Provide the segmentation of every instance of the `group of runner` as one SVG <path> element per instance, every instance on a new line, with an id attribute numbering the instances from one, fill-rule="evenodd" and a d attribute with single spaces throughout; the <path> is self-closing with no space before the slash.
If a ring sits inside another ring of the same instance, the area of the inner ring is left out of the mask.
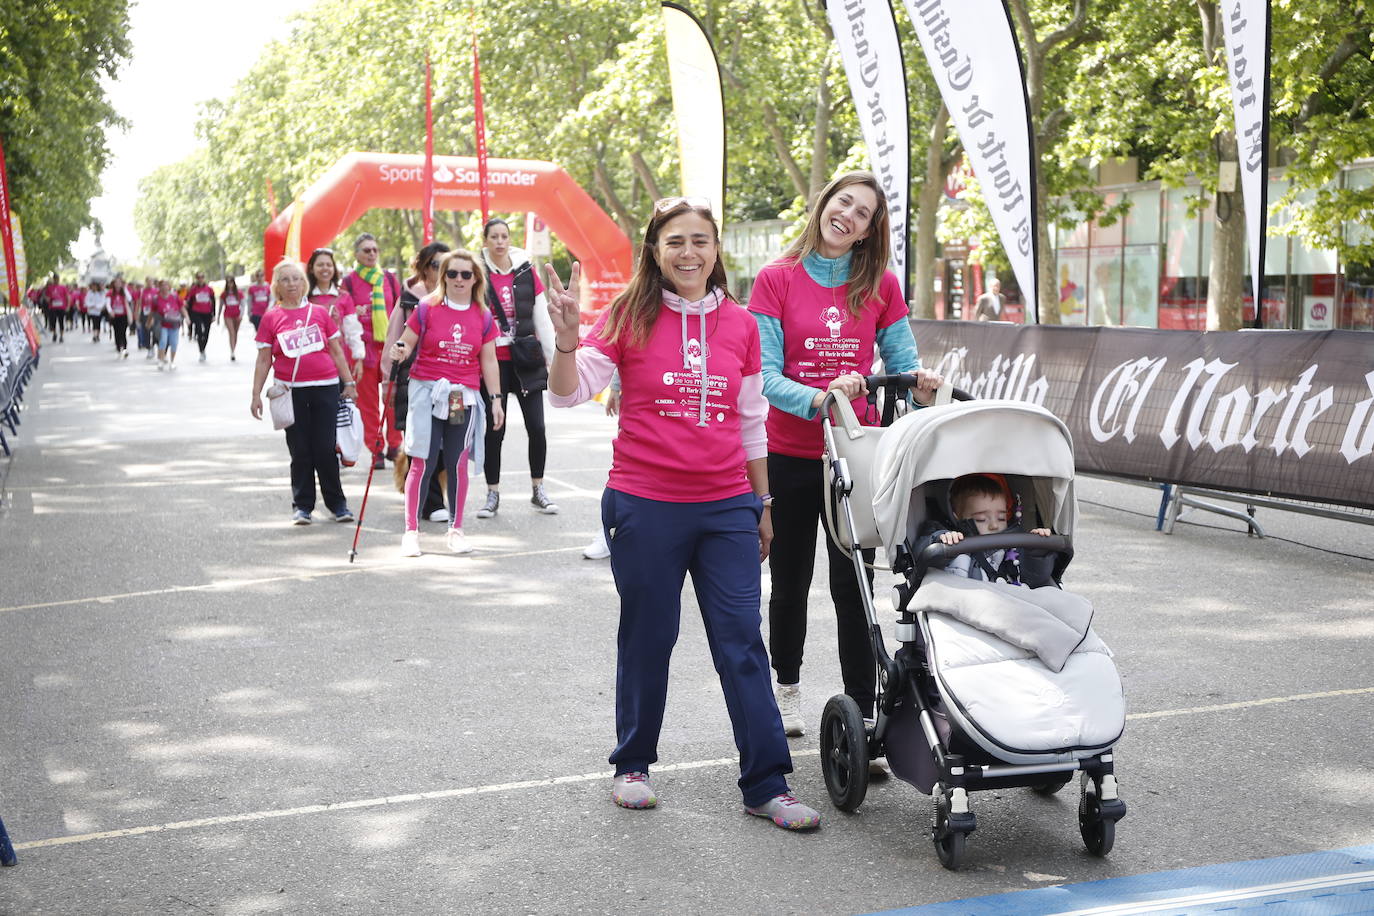
<path id="1" fill-rule="evenodd" d="M 55 271 L 45 284 L 32 286 L 27 295 L 31 308 L 43 314 L 47 332 L 53 344 L 65 342 L 65 333 L 77 329 L 90 334 L 93 342 L 100 344 L 104 330 L 113 341 L 117 359 L 129 358 L 131 336 L 148 361 L 156 360 L 159 371 L 174 369 L 182 328 L 188 328 L 198 346 L 200 362 L 204 362 L 212 326 L 222 324 L 228 332 L 231 361 L 236 360 L 239 327 L 245 312 L 256 327 L 272 302 L 270 292 L 259 270 L 241 293 L 235 277 L 226 277 L 219 291 L 207 283 L 204 272 L 197 272 L 193 281 L 174 286 L 170 280 L 147 276 L 141 284 L 118 275 L 107 283 L 100 281 L 65 283 Z"/>

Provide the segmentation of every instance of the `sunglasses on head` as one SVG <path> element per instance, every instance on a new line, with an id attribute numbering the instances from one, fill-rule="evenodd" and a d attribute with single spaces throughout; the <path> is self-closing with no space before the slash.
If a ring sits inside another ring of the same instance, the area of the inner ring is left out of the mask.
<path id="1" fill-rule="evenodd" d="M 312 253 L 312 257 L 322 254 L 326 254 L 332 257 L 334 256 L 334 251 L 330 248 L 322 247 L 315 249 Z"/>
<path id="2" fill-rule="evenodd" d="M 655 211 L 660 212 L 665 212 L 683 204 L 695 209 L 711 210 L 711 203 L 708 198 L 699 196 L 673 196 L 661 199 L 655 202 Z"/>
<path id="3" fill-rule="evenodd" d="M 469 280 L 473 278 L 474 274 L 473 270 L 462 270 L 450 268 L 446 272 L 447 279 L 454 279 L 461 278 L 465 280 Z"/>

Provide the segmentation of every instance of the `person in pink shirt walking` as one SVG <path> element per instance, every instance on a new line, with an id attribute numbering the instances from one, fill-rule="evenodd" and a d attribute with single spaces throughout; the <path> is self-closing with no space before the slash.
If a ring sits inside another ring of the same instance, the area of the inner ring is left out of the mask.
<path id="1" fill-rule="evenodd" d="M 209 339 L 210 330 L 216 316 L 216 299 L 214 291 L 205 281 L 204 272 L 196 272 L 194 282 L 186 294 L 186 303 L 193 335 L 199 351 L 199 361 L 204 363 L 207 359 L 206 349 Z"/>
<path id="2" fill-rule="evenodd" d="M 261 269 L 253 273 L 250 284 L 246 292 L 249 306 L 249 319 L 255 331 L 259 328 L 262 319 L 271 305 L 271 290 L 264 280 L 264 273 Z"/>
<path id="3" fill-rule="evenodd" d="M 236 279 L 231 275 L 226 275 L 224 285 L 219 300 L 219 318 L 223 323 L 228 333 L 231 351 L 231 362 L 236 360 L 236 350 L 238 331 L 241 323 L 243 298 L 238 289 Z"/>
<path id="4" fill-rule="evenodd" d="M 648 772 L 655 761 L 667 696 L 669 663 L 680 625 L 682 585 L 690 573 L 740 753 L 740 786 L 746 811 L 791 830 L 819 827 L 820 814 L 793 797 L 785 779 L 793 764 L 773 694 L 761 631 L 759 563 L 767 557 L 772 535 L 759 329 L 745 309 L 730 298 L 719 253 L 719 233 L 707 200 L 678 197 L 656 202 L 632 279 L 579 345 L 580 265 L 574 265 L 567 288 L 550 266 L 546 288 L 556 340 L 548 387 L 555 408 L 586 401 L 605 388 L 617 368 L 623 381 L 620 420 L 602 512 L 620 604 L 616 684 L 617 745 L 609 760 L 615 769 L 611 798 L 624 808 L 651 808 L 658 803 Z"/>
<path id="5" fill-rule="evenodd" d="M 402 440 L 402 432 L 394 426 L 394 407 L 389 403 L 381 403 L 386 381 L 380 374 L 382 347 L 387 335 L 389 317 L 401 295 L 401 283 L 395 273 L 378 266 L 380 247 L 375 237 L 369 233 L 362 233 L 355 242 L 356 268 L 345 277 L 341 284 L 342 297 L 352 304 L 361 323 L 365 351 L 358 404 L 364 427 L 364 440 L 368 448 L 381 450 L 373 452 L 373 468 L 383 468 L 387 458 L 394 459 Z"/>
<path id="6" fill-rule="evenodd" d="M 180 334 L 185 316 L 185 307 L 183 301 L 176 291 L 171 289 L 169 281 L 163 279 L 159 284 L 159 298 L 157 307 L 160 318 L 160 335 L 157 367 L 159 371 L 169 371 L 174 369 Z"/>

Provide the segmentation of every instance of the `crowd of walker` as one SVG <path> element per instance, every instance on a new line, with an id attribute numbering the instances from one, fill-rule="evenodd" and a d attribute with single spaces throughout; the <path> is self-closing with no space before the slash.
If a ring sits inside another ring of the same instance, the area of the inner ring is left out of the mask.
<path id="1" fill-rule="evenodd" d="M 583 555 L 609 558 L 620 601 L 612 797 L 624 809 L 652 808 L 659 802 L 651 777 L 665 710 L 670 657 L 679 631 L 682 585 L 692 579 L 740 756 L 739 786 L 746 810 L 793 831 L 819 827 L 820 814 L 791 795 L 788 737 L 804 735 L 800 689 L 810 587 L 824 502 L 821 409 L 828 394 L 850 401 L 862 424 L 878 425 L 864 382 L 879 357 L 886 373 L 914 373 L 913 402 L 928 405 L 943 380 L 920 364 L 899 281 L 888 268 L 890 231 L 881 188 L 872 172 L 848 172 L 836 178 L 819 195 L 798 238 L 758 275 L 747 308 L 731 297 L 720 255 L 720 231 L 707 200 L 674 196 L 654 204 L 629 283 L 589 329 L 580 327 L 581 268 L 575 262 L 565 280 L 549 265 L 541 277 L 502 219 L 488 221 L 479 252 L 432 243 L 417 251 L 405 279 L 379 266 L 379 242 L 367 232 L 357 238 L 349 265 L 327 247 L 274 266 L 270 290 L 259 273 L 242 293 L 230 277 L 217 295 L 200 274 L 182 291 L 163 280 L 74 291 L 54 278 L 33 297 L 57 343 L 79 322 L 99 342 L 103 322 L 111 327 L 118 358 L 128 358 L 128 328 L 160 368 L 172 369 L 182 324 L 189 326 L 204 359 L 210 328 L 222 322 L 235 357 L 239 322 L 246 311 L 256 336 L 250 412 L 261 419 L 265 395 L 285 408 L 294 526 L 314 522 L 317 492 L 334 521 L 354 522 L 341 480 L 337 432 L 341 406 L 356 405 L 373 472 L 392 462 L 396 485 L 404 492 L 402 556 L 421 556 L 420 519 L 446 523 L 445 548 L 459 555 L 474 550 L 464 526 L 470 461 L 486 478 L 477 519 L 500 513 L 502 447 L 512 396 L 527 432 L 531 508 L 546 515 L 559 512 L 543 486 L 547 455 L 543 391 L 553 407 L 568 408 L 612 391 L 605 410 L 619 418 L 598 533 Z M 825 536 L 843 687 L 867 718 L 874 715 L 876 673 L 855 565 Z M 944 544 L 1013 525 L 1003 483 L 991 478 L 962 481 L 948 526 L 927 533 Z M 974 578 L 1012 578 L 1001 555 L 969 559 L 961 572 Z M 770 565 L 769 645 L 763 644 L 759 562 Z M 871 775 L 888 775 L 879 759 Z"/>

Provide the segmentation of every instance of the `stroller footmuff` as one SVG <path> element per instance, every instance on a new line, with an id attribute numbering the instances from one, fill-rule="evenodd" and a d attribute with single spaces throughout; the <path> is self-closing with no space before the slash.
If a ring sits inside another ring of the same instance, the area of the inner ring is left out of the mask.
<path id="1" fill-rule="evenodd" d="M 1115 825 L 1127 809 L 1117 793 L 1113 750 L 1125 727 L 1125 701 L 1112 653 L 1091 629 L 1093 610 L 1089 602 L 1058 587 L 1070 559 L 1077 516 L 1072 445 L 1064 424 L 1038 406 L 1006 401 L 948 403 L 948 393 L 933 407 L 908 413 L 886 427 L 860 428 L 847 402 L 828 398 L 824 411 L 831 536 L 862 565 L 860 548 L 881 548 L 901 580 L 892 591 L 899 651 L 889 656 L 871 595 L 862 589 L 880 687 L 875 720 L 865 722 L 853 700 L 840 694 L 826 704 L 820 731 L 822 768 L 833 803 L 842 810 L 855 810 L 866 796 L 869 759 L 884 754 L 894 775 L 934 798 L 931 837 L 942 865 L 953 870 L 962 863 L 967 836 L 977 828 L 969 794 L 979 790 L 1024 787 L 1049 795 L 1080 776 L 1078 819 L 1081 837 L 1091 854 L 1106 855 L 1114 844 Z M 926 543 L 921 536 L 933 519 L 950 517 L 950 480 L 969 472 L 1000 475 L 1028 528 L 1053 529 L 1050 537 L 1014 530 L 965 538 L 956 544 Z M 994 552 L 1046 571 L 1042 587 L 986 581 L 944 571 L 951 560 Z M 869 387 L 895 399 L 910 382 L 910 376 L 870 377 Z"/>

